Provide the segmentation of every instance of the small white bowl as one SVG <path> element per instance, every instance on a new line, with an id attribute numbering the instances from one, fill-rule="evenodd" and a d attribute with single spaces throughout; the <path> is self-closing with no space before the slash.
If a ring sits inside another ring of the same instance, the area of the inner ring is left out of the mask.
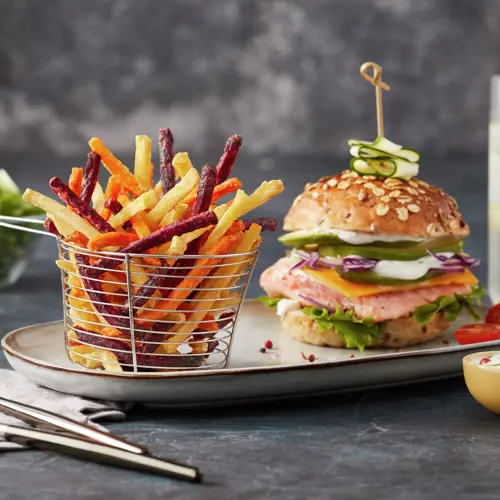
<path id="1" fill-rule="evenodd" d="M 475 353 L 468 355 L 463 358 L 463 368 L 465 381 L 468 389 L 471 394 L 477 402 L 492 412 L 500 415 L 500 366 L 492 367 L 487 364 L 479 365 L 479 362 L 482 358 L 495 355 L 500 355 L 500 351 L 489 351 Z"/>

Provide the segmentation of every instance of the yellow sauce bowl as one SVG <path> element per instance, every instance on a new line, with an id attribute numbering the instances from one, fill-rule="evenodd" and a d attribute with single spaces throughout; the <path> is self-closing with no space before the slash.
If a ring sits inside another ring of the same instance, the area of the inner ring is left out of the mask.
<path id="1" fill-rule="evenodd" d="M 488 364 L 482 365 L 478 364 L 481 359 L 488 356 L 499 355 L 500 351 L 490 351 L 486 352 L 481 352 L 468 355 L 463 358 L 463 368 L 465 381 L 468 389 L 471 394 L 477 402 L 492 412 L 500 415 L 500 366 L 494 367 L 489 367 Z"/>

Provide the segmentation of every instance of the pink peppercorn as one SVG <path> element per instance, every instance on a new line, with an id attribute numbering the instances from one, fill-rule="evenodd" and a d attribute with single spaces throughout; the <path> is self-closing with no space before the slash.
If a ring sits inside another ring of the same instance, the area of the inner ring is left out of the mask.
<path id="1" fill-rule="evenodd" d="M 483 365 L 491 362 L 491 359 L 487 357 L 485 357 L 481 359 L 479 363 L 481 365 Z"/>
<path id="2" fill-rule="evenodd" d="M 266 342 L 265 340 L 264 347 L 268 349 L 272 349 L 273 347 L 273 342 L 271 340 L 267 340 Z"/>
<path id="3" fill-rule="evenodd" d="M 308 357 L 308 361 L 310 362 L 314 362 L 316 359 L 315 355 L 314 354 L 310 354 Z"/>

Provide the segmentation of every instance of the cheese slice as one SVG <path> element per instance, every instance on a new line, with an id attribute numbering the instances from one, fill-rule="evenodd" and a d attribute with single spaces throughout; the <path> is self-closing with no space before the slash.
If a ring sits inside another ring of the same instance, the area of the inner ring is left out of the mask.
<path id="1" fill-rule="evenodd" d="M 334 289 L 348 297 L 357 297 L 389 292 L 404 291 L 425 288 L 442 285 L 458 284 L 465 285 L 476 285 L 478 280 L 468 269 L 461 273 L 456 273 L 444 274 L 440 276 L 424 282 L 405 285 L 387 285 L 365 284 L 352 282 L 341 278 L 337 272 L 333 269 L 326 269 L 319 271 L 315 271 L 309 268 L 305 269 L 303 267 L 302 271 L 319 281 Z"/>

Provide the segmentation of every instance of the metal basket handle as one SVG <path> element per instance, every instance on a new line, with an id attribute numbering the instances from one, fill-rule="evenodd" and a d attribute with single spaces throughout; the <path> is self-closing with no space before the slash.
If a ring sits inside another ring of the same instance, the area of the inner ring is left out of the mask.
<path id="1" fill-rule="evenodd" d="M 0 226 L 12 229 L 48 236 L 52 237 L 57 238 L 57 236 L 49 232 L 44 230 L 40 230 L 19 225 L 13 224 L 15 222 L 21 222 L 25 224 L 36 224 L 43 225 L 45 220 L 27 218 L 25 217 L 17 217 L 2 215 L 0 215 Z"/>

